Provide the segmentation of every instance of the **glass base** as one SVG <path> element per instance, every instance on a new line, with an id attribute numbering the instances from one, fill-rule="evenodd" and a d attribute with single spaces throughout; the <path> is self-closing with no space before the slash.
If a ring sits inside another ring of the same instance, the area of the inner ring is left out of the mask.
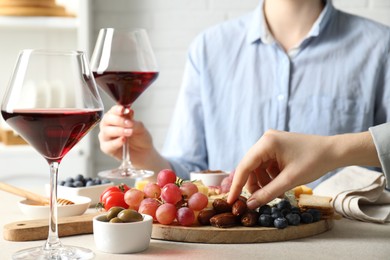
<path id="1" fill-rule="evenodd" d="M 95 255 L 92 250 L 84 248 L 71 246 L 62 246 L 61 248 L 53 250 L 44 250 L 42 246 L 41 247 L 37 247 L 25 249 L 17 252 L 13 255 L 12 259 L 17 260 L 44 260 L 48 259 L 52 260 L 54 259 L 58 260 L 89 259 L 93 259 Z"/>
<path id="2" fill-rule="evenodd" d="M 139 169 L 131 168 L 124 168 L 126 169 L 121 168 L 117 168 L 117 169 L 108 170 L 97 173 L 99 177 L 109 179 L 141 179 L 150 177 L 154 175 L 153 171 Z"/>

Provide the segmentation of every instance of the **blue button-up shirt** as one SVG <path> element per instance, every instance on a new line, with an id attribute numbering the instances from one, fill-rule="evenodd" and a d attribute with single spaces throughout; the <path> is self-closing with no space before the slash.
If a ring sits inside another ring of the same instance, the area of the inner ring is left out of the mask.
<path id="1" fill-rule="evenodd" d="M 298 46 L 287 52 L 274 40 L 267 27 L 263 13 L 263 0 L 252 13 L 239 18 L 225 22 L 207 30 L 199 35 L 190 47 L 184 75 L 183 83 L 163 152 L 179 176 L 188 179 L 190 171 L 205 169 L 220 169 L 229 171 L 235 168 L 249 148 L 269 129 L 324 135 L 365 131 L 371 126 L 389 121 L 390 115 L 390 29 L 381 24 L 336 10 L 329 1 L 306 37 Z"/>

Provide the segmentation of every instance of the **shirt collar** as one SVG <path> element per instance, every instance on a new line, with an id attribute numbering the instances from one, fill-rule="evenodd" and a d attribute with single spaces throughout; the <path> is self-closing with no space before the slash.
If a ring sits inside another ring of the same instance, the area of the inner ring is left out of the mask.
<path id="1" fill-rule="evenodd" d="M 247 36 L 247 43 L 253 43 L 259 40 L 266 44 L 270 44 L 275 41 L 273 37 L 268 28 L 264 15 L 263 7 L 264 5 L 264 0 L 260 0 L 259 4 L 254 11 L 252 15 L 252 19 L 248 25 Z M 308 34 L 305 38 L 314 37 L 318 36 L 330 19 L 331 15 L 335 12 L 332 2 L 332 0 L 327 0 L 324 8 L 320 15 L 315 22 L 312 27 Z"/>

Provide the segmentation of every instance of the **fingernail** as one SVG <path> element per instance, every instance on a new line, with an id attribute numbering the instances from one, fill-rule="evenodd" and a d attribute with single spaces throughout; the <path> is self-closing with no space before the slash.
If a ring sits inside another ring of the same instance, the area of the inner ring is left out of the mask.
<path id="1" fill-rule="evenodd" d="M 258 202 L 254 199 L 250 200 L 248 200 L 247 203 L 248 208 L 253 209 L 257 208 L 258 206 Z"/>
<path id="2" fill-rule="evenodd" d="M 129 135 L 131 133 L 131 129 L 124 129 L 124 131 L 123 131 L 125 135 Z"/>
<path id="3" fill-rule="evenodd" d="M 124 120 L 124 124 L 127 126 L 131 125 L 130 124 L 130 120 Z"/>
<path id="4" fill-rule="evenodd" d="M 124 116 L 125 115 L 129 113 L 130 111 L 130 109 L 129 108 L 125 108 L 123 111 Z"/>

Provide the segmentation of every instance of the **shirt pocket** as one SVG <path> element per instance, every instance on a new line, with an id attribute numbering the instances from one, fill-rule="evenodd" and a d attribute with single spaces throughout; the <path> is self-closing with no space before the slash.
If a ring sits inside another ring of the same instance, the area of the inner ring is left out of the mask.
<path id="1" fill-rule="evenodd" d="M 365 123 L 367 120 L 363 101 L 358 99 L 338 98 L 326 96 L 322 96 L 320 97 L 313 97 L 301 102 L 301 106 L 297 106 L 298 108 L 291 113 L 291 127 L 290 131 L 294 131 L 308 133 L 324 135 L 331 135 L 343 133 L 356 132 L 361 131 L 365 129 Z"/>

